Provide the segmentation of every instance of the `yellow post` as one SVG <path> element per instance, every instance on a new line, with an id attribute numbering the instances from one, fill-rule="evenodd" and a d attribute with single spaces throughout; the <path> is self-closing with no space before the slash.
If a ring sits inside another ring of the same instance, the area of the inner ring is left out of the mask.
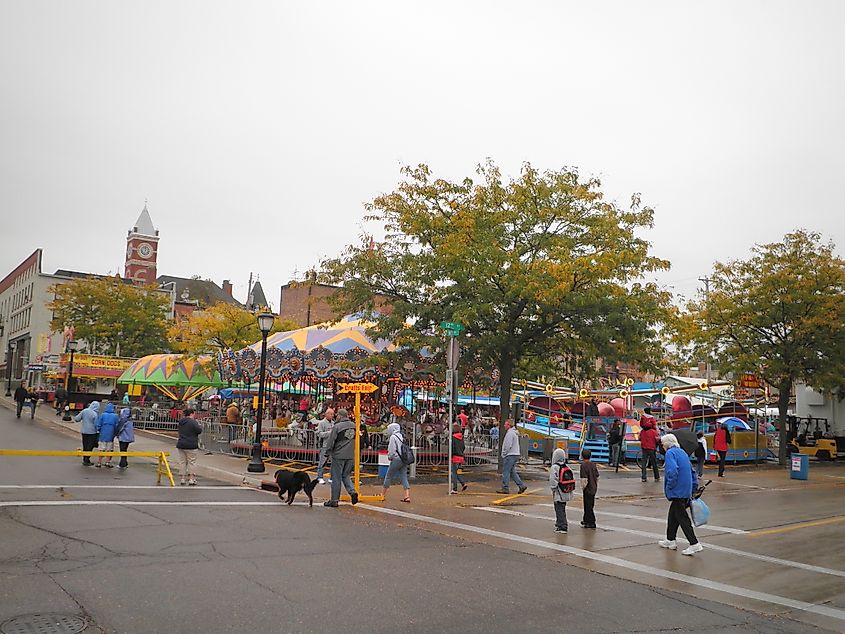
<path id="1" fill-rule="evenodd" d="M 360 494 L 360 427 L 361 421 L 360 398 L 360 392 L 355 392 L 355 407 L 354 411 L 355 425 L 355 452 L 354 475 L 354 486 L 356 493 Z"/>

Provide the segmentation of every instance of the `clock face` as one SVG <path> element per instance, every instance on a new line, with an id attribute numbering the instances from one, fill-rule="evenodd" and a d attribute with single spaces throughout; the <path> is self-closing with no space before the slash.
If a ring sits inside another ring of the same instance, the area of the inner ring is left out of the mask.
<path id="1" fill-rule="evenodd" d="M 143 243 L 139 246 L 138 251 L 139 255 L 143 258 L 149 258 L 153 253 L 152 249 L 150 245 L 146 243 Z"/>

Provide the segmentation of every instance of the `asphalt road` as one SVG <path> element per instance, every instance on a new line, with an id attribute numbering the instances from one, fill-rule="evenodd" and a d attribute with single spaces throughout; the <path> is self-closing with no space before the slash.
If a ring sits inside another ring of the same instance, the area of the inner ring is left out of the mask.
<path id="1" fill-rule="evenodd" d="M 2 456 L 0 460 L 0 624 L 18 616 L 48 612 L 82 616 L 90 622 L 89 631 L 124 632 L 218 632 L 260 630 L 276 632 L 513 631 L 620 632 L 808 632 L 816 629 L 794 621 L 762 615 L 620 579 L 510 549 L 446 536 L 401 523 L 389 524 L 350 507 L 284 506 L 271 494 L 224 485 L 189 488 L 154 487 L 155 473 L 151 464 L 135 462 L 128 470 L 84 468 L 78 458 L 25 458 Z M 40 427 L 0 407 L 0 448 L 76 449 L 78 438 Z"/>

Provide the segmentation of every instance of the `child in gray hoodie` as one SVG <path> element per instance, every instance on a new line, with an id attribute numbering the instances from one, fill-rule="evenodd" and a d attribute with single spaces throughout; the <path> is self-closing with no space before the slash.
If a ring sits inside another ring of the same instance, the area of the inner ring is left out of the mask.
<path id="1" fill-rule="evenodd" d="M 574 474 L 567 464 L 566 450 L 557 447 L 553 452 L 549 477 L 549 484 L 552 494 L 556 519 L 554 529 L 556 533 L 568 533 L 568 524 L 566 514 L 566 503 L 573 498 L 575 483 Z M 563 471 L 564 478 L 561 478 L 561 471 Z"/>

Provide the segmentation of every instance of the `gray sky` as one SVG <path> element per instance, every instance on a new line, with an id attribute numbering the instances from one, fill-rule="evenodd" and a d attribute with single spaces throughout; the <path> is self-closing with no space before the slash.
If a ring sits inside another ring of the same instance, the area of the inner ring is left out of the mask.
<path id="1" fill-rule="evenodd" d="M 44 268 L 122 273 L 126 235 L 148 197 L 152 219 L 161 232 L 159 274 L 232 279 L 243 301 L 250 270 L 259 273 L 269 300 L 277 309 L 280 285 L 355 239 L 361 229 L 362 203 L 395 186 L 401 164 L 427 162 L 440 177 L 461 178 L 488 156 L 513 174 L 526 159 L 542 169 L 569 165 L 602 178 L 608 196 L 625 204 L 635 190 L 655 209 L 654 252 L 674 265 L 661 279 L 682 294 L 691 295 L 714 261 L 745 256 L 753 243 L 776 241 L 796 226 L 817 230 L 845 248 L 843 200 L 845 91 L 845 2 L 632 2 L 222 2 L 0 1 L 0 211 L 0 278 L 38 246 L 45 250 Z"/>

